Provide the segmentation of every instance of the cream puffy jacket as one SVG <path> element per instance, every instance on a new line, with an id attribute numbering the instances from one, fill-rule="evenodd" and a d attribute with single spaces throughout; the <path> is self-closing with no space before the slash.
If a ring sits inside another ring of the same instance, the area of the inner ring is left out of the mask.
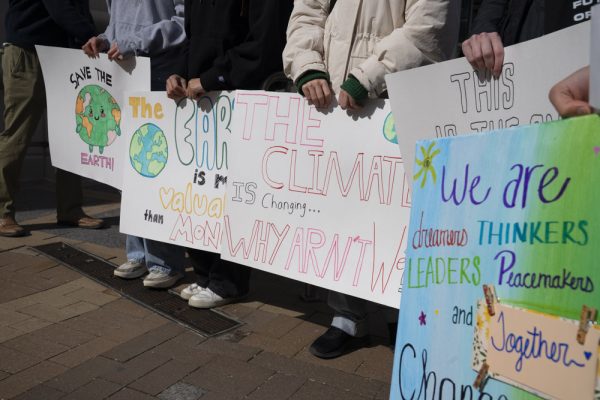
<path id="1" fill-rule="evenodd" d="M 340 86 L 350 73 L 368 90 L 370 97 L 376 97 L 386 90 L 384 78 L 386 74 L 448 59 L 454 52 L 457 41 L 460 7 L 460 0 L 338 0 L 329 16 L 330 0 L 296 0 L 287 31 L 287 44 L 283 53 L 284 70 L 287 76 L 295 81 L 308 70 L 328 72 L 335 92 L 339 92 Z"/>

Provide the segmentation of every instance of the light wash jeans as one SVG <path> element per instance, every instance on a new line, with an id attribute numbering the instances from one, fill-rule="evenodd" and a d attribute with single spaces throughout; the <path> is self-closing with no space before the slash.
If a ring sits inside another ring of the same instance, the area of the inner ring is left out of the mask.
<path id="1" fill-rule="evenodd" d="M 174 273 L 184 273 L 184 262 L 185 256 L 183 247 L 178 246 L 142 238 L 130 235 L 126 236 L 126 247 L 127 259 L 140 262 L 145 262 L 147 267 L 150 272 L 163 272 L 167 274 Z"/>

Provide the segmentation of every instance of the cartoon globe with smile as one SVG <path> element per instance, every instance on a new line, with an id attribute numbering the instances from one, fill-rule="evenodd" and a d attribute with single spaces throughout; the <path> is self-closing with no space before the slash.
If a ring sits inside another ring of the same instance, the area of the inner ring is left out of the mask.
<path id="1" fill-rule="evenodd" d="M 93 152 L 94 147 L 97 147 L 101 155 L 105 147 L 110 146 L 121 133 L 120 127 L 121 115 L 120 108 L 113 96 L 103 88 L 97 85 L 87 85 L 81 89 L 77 97 L 76 104 L 76 132 L 84 142 L 88 144 L 90 153 Z"/>

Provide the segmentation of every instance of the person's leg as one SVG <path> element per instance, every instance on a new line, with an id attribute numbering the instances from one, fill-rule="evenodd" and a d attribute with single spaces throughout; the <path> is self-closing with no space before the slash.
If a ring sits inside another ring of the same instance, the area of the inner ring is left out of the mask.
<path id="1" fill-rule="evenodd" d="M 314 341 L 309 350 L 314 355 L 320 358 L 328 359 L 340 356 L 350 349 L 363 345 L 366 333 L 366 319 L 367 315 L 366 304 L 366 300 L 361 299 L 330 290 L 328 298 L 328 304 L 334 311 L 334 317 L 332 321 L 331 326 L 326 332 Z"/>
<path id="2" fill-rule="evenodd" d="M 203 269 L 210 265 L 206 289 L 190 297 L 189 302 L 189 306 L 200 308 L 211 308 L 230 303 L 244 296 L 248 293 L 249 289 L 250 268 L 228 261 L 222 260 L 218 254 L 209 256 L 205 254 L 195 254 L 195 266 L 202 257 L 207 261 L 212 261 L 203 264 Z"/>
<path id="3" fill-rule="evenodd" d="M 144 280 L 144 286 L 158 288 L 167 288 L 172 286 L 184 276 L 184 262 L 185 258 L 184 253 L 185 249 L 182 247 L 148 239 L 144 239 L 146 263 L 149 274 Z"/>
<path id="4" fill-rule="evenodd" d="M 12 44 L 5 47 L 2 60 L 5 108 L 4 113 L 4 130 L 0 134 L 0 219 L 10 218 L 14 222 L 15 209 L 14 204 L 14 198 L 18 189 L 18 182 L 27 147 L 42 115 L 45 103 L 45 96 L 40 66 L 35 51 L 23 49 Z M 0 234 L 13 236 L 23 234 L 24 230 L 15 223 L 11 227 L 0 223 Z"/>
<path id="5" fill-rule="evenodd" d="M 224 260 L 220 258 L 213 266 L 210 271 L 208 288 L 223 298 L 230 298 L 234 299 L 246 296 L 249 290 L 249 283 L 251 271 L 250 268 L 233 262 Z"/>
<path id="6" fill-rule="evenodd" d="M 210 272 L 215 264 L 220 261 L 220 256 L 219 254 L 201 250 L 188 248 L 187 251 L 190 257 L 194 271 L 196 274 L 196 281 L 198 285 L 204 288 L 208 287 L 209 283 L 209 278 Z"/>
<path id="7" fill-rule="evenodd" d="M 328 298 L 328 304 L 334 311 L 334 317 L 330 326 L 336 327 L 351 336 L 358 337 L 366 336 L 366 322 L 367 312 L 366 307 L 367 301 L 359 298 L 333 291 L 329 291 Z"/>
<path id="8" fill-rule="evenodd" d="M 127 261 L 115 269 L 114 274 L 116 276 L 127 279 L 134 279 L 142 276 L 147 272 L 145 252 L 144 239 L 133 235 L 126 235 L 126 251 Z"/>
<path id="9" fill-rule="evenodd" d="M 82 181 L 80 176 L 60 169 L 56 169 L 56 190 L 57 212 L 57 223 L 64 225 L 75 226 L 88 229 L 98 229 L 104 226 L 104 222 L 102 219 L 91 217 L 85 214 L 82 208 L 83 199 L 82 188 Z"/>

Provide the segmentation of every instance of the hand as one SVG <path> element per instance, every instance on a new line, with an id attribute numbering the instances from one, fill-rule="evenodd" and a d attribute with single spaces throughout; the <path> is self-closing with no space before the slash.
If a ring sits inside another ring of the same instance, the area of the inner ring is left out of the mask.
<path id="1" fill-rule="evenodd" d="M 315 105 L 315 107 L 319 108 L 323 108 L 328 107 L 331 103 L 332 97 L 332 93 L 327 80 L 323 79 L 315 79 L 308 82 L 302 86 L 302 91 L 309 104 Z"/>
<path id="2" fill-rule="evenodd" d="M 109 45 L 107 41 L 98 37 L 94 36 L 87 41 L 82 47 L 83 50 L 86 55 L 91 58 L 97 58 L 100 52 L 106 51 L 108 49 Z"/>
<path id="3" fill-rule="evenodd" d="M 361 109 L 362 105 L 358 103 L 355 99 L 344 90 L 340 88 L 340 92 L 338 100 L 340 107 L 344 110 L 357 111 Z"/>
<path id="4" fill-rule="evenodd" d="M 549 98 L 551 102 L 562 117 L 566 117 L 589 114 L 593 112 L 589 102 L 589 66 L 577 71 L 553 86 L 549 93 Z"/>
<path id="5" fill-rule="evenodd" d="M 169 77 L 166 82 L 166 86 L 167 96 L 172 99 L 177 100 L 187 96 L 187 83 L 185 79 L 178 75 L 173 74 Z"/>
<path id="6" fill-rule="evenodd" d="M 462 43 L 462 49 L 465 56 L 471 65 L 476 69 L 482 71 L 486 69 L 490 70 L 495 79 L 499 77 L 502 69 L 504 58 L 504 47 L 501 38 L 497 32 L 486 33 L 482 33 L 473 35 Z"/>
<path id="7" fill-rule="evenodd" d="M 113 61 L 114 60 L 122 60 L 123 56 L 120 51 L 116 42 L 111 45 L 111 46 L 107 54 L 109 59 L 109 60 Z"/>
<path id="8" fill-rule="evenodd" d="M 191 79 L 188 83 L 187 90 L 187 97 L 193 100 L 198 100 L 201 96 L 205 94 L 206 92 L 202 86 L 201 82 L 199 78 L 193 78 L 195 79 Z"/>

